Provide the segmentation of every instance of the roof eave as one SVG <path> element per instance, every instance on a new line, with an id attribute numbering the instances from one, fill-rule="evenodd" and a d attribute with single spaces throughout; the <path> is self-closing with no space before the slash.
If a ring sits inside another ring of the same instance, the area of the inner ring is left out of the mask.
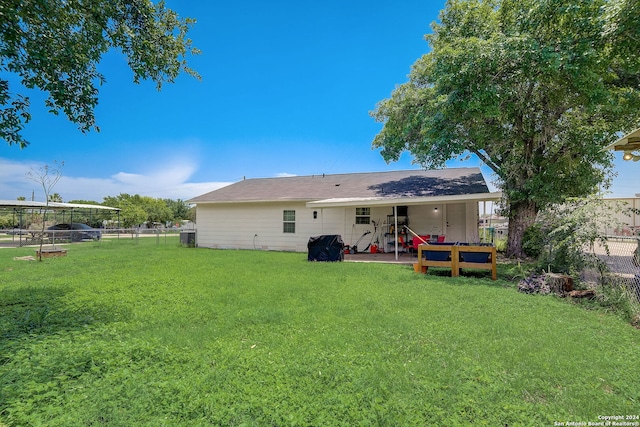
<path id="1" fill-rule="evenodd" d="M 640 127 L 619 139 L 614 142 L 608 146 L 604 148 L 605 150 L 626 151 L 631 151 L 640 149 Z"/>
<path id="2" fill-rule="evenodd" d="M 420 205 L 450 203 L 468 201 L 492 201 L 494 202 L 502 200 L 502 192 L 492 192 L 490 193 L 482 193 L 444 196 L 416 197 L 386 198 L 382 197 L 334 199 L 328 199 L 312 201 L 306 203 L 307 208 L 353 207 L 370 206 L 381 206 Z"/>
<path id="3" fill-rule="evenodd" d="M 192 199 L 187 203 L 194 205 L 207 205 L 216 204 L 218 205 L 225 204 L 229 205 L 234 204 L 251 204 L 274 203 L 304 203 L 309 202 L 314 200 L 312 199 L 296 199 L 282 198 L 280 199 L 267 199 L 245 200 L 219 200 L 197 201 Z"/>

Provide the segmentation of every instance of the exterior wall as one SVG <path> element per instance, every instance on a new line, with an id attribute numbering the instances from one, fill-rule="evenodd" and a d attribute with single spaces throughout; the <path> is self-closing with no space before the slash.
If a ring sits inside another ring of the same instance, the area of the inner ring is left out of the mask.
<path id="1" fill-rule="evenodd" d="M 393 250 L 394 236 L 389 235 L 389 220 L 393 222 L 392 207 L 371 207 L 371 224 L 355 224 L 356 207 L 309 209 L 304 202 L 268 202 L 270 203 L 197 204 L 197 225 L 196 244 L 200 247 L 227 249 L 249 249 L 306 252 L 309 238 L 313 236 L 340 234 L 345 244 L 352 246 L 361 238 L 358 247 L 362 250 L 370 243 L 378 245 L 382 250 L 389 251 Z M 477 235 L 477 202 L 469 202 L 446 205 L 413 205 L 408 207 L 409 227 L 419 235 L 430 234 L 447 235 L 447 239 L 457 241 L 471 241 L 471 237 Z M 295 210 L 296 233 L 283 233 L 283 210 Z M 367 230 L 371 232 L 362 237 Z"/>
<path id="2" fill-rule="evenodd" d="M 409 221 L 409 226 L 413 232 L 419 235 L 438 235 L 447 234 L 442 231 L 446 228 L 445 213 L 445 205 L 439 204 L 435 205 L 424 205 L 408 206 Z"/>
<path id="3" fill-rule="evenodd" d="M 479 207 L 478 203 L 466 203 L 466 212 L 465 216 L 466 222 L 466 237 L 464 241 L 474 243 L 480 243 L 480 234 L 479 230 L 480 224 L 479 211 Z"/>
<path id="4" fill-rule="evenodd" d="M 343 228 L 341 233 L 336 233 L 342 235 L 345 245 L 353 246 L 362 237 L 361 241 L 358 245 L 360 249 L 364 249 L 371 241 L 374 245 L 377 238 L 381 244 L 382 242 L 383 225 L 386 220 L 386 215 L 390 208 L 371 208 L 370 224 L 356 224 L 356 207 L 349 207 L 345 208 L 325 208 L 324 211 L 330 211 L 339 212 L 343 219 Z M 362 238 L 363 234 L 368 231 L 371 232 Z M 379 225 L 376 229 L 373 222 Z M 364 205 L 360 207 L 368 207 Z"/>
<path id="5" fill-rule="evenodd" d="M 640 215 L 637 213 L 640 212 L 640 198 L 612 198 L 610 199 L 605 199 L 606 204 L 610 206 L 608 212 L 601 215 L 603 222 L 601 227 L 606 234 L 612 236 L 631 236 L 640 232 Z M 606 224 L 604 219 L 611 215 L 613 220 L 612 223 Z M 623 208 L 626 212 L 619 212 L 619 208 Z M 628 211 L 635 208 L 636 212 Z"/>
<path id="6" fill-rule="evenodd" d="M 309 237 L 322 234 L 339 234 L 332 231 L 336 229 L 336 219 L 330 216 L 324 218 L 320 211 L 315 220 L 313 216 L 313 211 L 307 208 L 303 202 L 290 202 L 286 203 L 265 203 L 219 204 L 213 205 L 203 204 L 197 205 L 197 245 L 201 247 L 228 249 L 252 249 L 306 252 Z M 296 211 L 295 224 L 296 233 L 283 233 L 283 210 L 292 210 Z M 324 221 L 328 222 L 325 228 Z"/>

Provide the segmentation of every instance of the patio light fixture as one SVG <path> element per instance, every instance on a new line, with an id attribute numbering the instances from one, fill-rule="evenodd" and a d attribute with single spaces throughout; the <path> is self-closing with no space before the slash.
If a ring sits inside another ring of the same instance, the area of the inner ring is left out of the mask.
<path id="1" fill-rule="evenodd" d="M 639 161 L 640 159 L 640 155 L 637 155 L 632 152 L 633 151 L 625 151 L 623 155 L 623 160 L 627 161 L 631 160 L 635 162 Z"/>
<path id="2" fill-rule="evenodd" d="M 623 151 L 623 160 L 627 161 L 631 160 L 635 162 L 640 161 L 640 128 L 638 128 L 633 131 L 623 136 L 603 149 L 606 150 Z"/>

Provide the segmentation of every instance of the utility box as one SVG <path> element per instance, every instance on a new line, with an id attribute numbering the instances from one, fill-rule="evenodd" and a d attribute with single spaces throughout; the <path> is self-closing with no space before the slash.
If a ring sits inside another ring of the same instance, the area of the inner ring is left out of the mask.
<path id="1" fill-rule="evenodd" d="M 180 241 L 181 245 L 184 245 L 190 247 L 195 247 L 196 241 L 196 232 L 194 231 L 181 231 L 180 234 Z"/>

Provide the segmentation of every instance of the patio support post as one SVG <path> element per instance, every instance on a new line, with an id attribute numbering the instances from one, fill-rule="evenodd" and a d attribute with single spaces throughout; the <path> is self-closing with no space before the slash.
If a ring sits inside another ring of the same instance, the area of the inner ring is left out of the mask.
<path id="1" fill-rule="evenodd" d="M 397 262 L 398 258 L 398 217 L 397 213 L 398 207 L 397 205 L 394 205 L 394 223 L 395 243 L 395 249 L 394 247 L 395 253 L 395 259 Z"/>
<path id="2" fill-rule="evenodd" d="M 19 212 L 19 229 L 22 230 L 24 226 L 23 220 L 24 209 L 21 209 Z M 19 246 L 22 247 L 22 233 L 23 232 L 19 231 Z"/>
<path id="3" fill-rule="evenodd" d="M 16 210 L 17 209 L 13 208 L 12 227 L 15 231 L 15 224 Z M 21 235 L 22 226 L 21 221 L 18 226 L 19 232 Z M 12 236 L 12 241 L 15 241 L 15 233 L 13 233 Z"/>

